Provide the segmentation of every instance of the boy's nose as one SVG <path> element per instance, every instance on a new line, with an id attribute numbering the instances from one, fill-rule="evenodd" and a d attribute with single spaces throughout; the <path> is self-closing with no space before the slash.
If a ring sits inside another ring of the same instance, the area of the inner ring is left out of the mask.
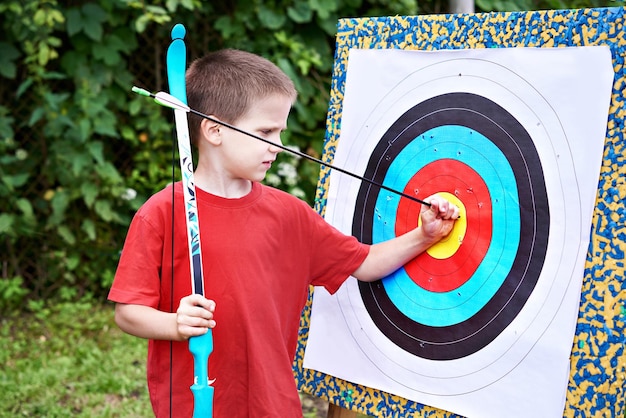
<path id="1" fill-rule="evenodd" d="M 269 152 L 277 153 L 281 152 L 284 150 L 280 147 L 283 145 L 281 139 L 279 138 L 277 139 L 272 141 L 273 144 L 271 144 L 269 150 L 271 151 Z M 278 145 L 273 145 L 275 144 L 277 144 Z"/>

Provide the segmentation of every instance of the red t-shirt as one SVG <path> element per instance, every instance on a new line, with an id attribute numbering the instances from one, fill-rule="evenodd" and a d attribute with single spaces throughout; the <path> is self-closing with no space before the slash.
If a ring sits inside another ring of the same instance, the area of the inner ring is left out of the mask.
<path id="1" fill-rule="evenodd" d="M 259 417 L 302 417 L 302 411 L 292 371 L 292 365 L 297 345 L 299 318 L 307 297 L 309 285 L 323 286 L 332 294 L 367 256 L 370 247 L 337 231 L 304 202 L 282 191 L 255 183 L 250 193 L 241 199 L 224 199 L 196 189 L 206 297 L 216 301 L 214 340 L 214 349 L 209 361 L 209 378 L 215 379 L 214 418 Z M 109 299 L 118 303 L 147 305 L 164 311 L 175 312 L 181 298 L 192 294 L 182 184 L 175 183 L 175 221 L 172 239 L 172 190 L 170 186 L 151 197 L 135 216 L 130 226 Z M 189 388 L 193 382 L 193 360 L 188 350 L 188 343 L 150 340 L 148 350 L 148 385 L 153 408 L 157 417 L 169 417 L 170 397 L 173 406 L 172 417 L 192 417 L 193 397 Z M 172 287 L 172 250 L 174 255 L 174 283 Z"/>

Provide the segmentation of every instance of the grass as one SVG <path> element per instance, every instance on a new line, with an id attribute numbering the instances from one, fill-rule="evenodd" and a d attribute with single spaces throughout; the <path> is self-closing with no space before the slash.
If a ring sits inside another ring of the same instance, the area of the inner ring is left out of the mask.
<path id="1" fill-rule="evenodd" d="M 70 303 L 51 306 L 40 304 L 30 304 L 30 313 L 16 312 L 0 318 L 0 362 L 2 369 L 0 376 L 0 417 L 79 417 L 102 418 L 117 417 L 134 418 L 153 417 L 146 388 L 145 365 L 147 345 L 145 341 L 125 334 L 118 329 L 113 320 L 113 309 L 111 305 L 95 306 L 91 303 Z M 318 418 L 326 416 L 320 407 L 322 401 L 303 395 L 305 407 L 303 413 L 306 418 Z"/>
<path id="2" fill-rule="evenodd" d="M 0 383 L 0 417 L 68 417 L 152 417 L 145 382 L 145 341 L 124 334 L 113 324 L 113 312 L 110 306 L 94 308 L 90 303 L 57 305 L 51 308 L 38 307 L 32 314 L 13 314 L 3 318 L 0 324 L 0 364 L 4 365 Z"/>
<path id="3" fill-rule="evenodd" d="M 27 312 L 16 312 L 0 317 L 0 418 L 11 417 L 75 417 L 106 418 L 110 417 L 143 418 L 153 417 L 148 397 L 145 376 L 145 364 L 147 344 L 144 340 L 122 333 L 113 322 L 113 307 L 109 305 L 97 305 L 87 302 L 46 306 L 40 303 L 30 303 Z M 322 400 L 302 394 L 304 418 L 326 418 L 326 405 Z M 358 414 L 358 418 L 367 416 Z"/>

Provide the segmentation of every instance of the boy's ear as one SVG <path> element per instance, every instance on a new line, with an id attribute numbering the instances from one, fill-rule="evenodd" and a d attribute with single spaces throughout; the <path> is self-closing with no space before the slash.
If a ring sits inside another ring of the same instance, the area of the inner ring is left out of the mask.
<path id="1" fill-rule="evenodd" d="M 207 119 L 202 119 L 200 127 L 201 134 L 202 139 L 206 140 L 214 145 L 218 145 L 222 142 L 221 131 L 221 125 Z"/>

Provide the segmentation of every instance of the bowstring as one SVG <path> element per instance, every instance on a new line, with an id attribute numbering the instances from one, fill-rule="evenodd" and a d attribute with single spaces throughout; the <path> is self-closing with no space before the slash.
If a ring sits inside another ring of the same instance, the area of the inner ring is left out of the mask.
<path id="1" fill-rule="evenodd" d="M 175 210 L 175 165 L 177 161 L 176 156 L 175 130 L 172 131 L 172 168 L 171 175 L 172 197 L 171 226 L 171 272 L 170 295 L 170 310 L 173 314 L 174 310 L 174 259 L 175 253 L 174 249 L 175 241 L 174 236 Z M 170 345 L 169 360 L 169 417 L 172 418 L 173 400 L 173 340 L 170 340 L 169 345 Z"/>

